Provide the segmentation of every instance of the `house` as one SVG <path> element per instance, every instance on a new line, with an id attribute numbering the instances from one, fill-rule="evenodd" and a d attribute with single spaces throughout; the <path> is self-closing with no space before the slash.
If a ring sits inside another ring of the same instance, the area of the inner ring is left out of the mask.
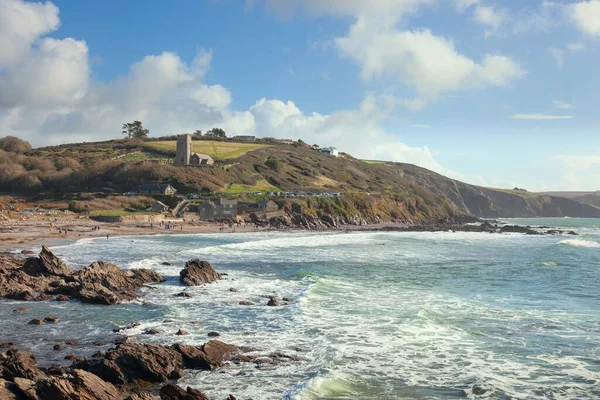
<path id="1" fill-rule="evenodd" d="M 275 141 L 279 143 L 292 145 L 298 142 L 288 139 L 275 139 Z"/>
<path id="2" fill-rule="evenodd" d="M 150 211 L 152 212 L 159 213 L 163 213 L 168 212 L 170 208 L 165 204 L 159 201 L 157 201 L 151 206 Z"/>
<path id="3" fill-rule="evenodd" d="M 258 205 L 258 209 L 263 211 L 266 212 L 274 212 L 279 210 L 279 206 L 272 200 L 261 200 L 256 204 Z"/>
<path id="4" fill-rule="evenodd" d="M 200 220 L 229 219 L 237 217 L 237 206 L 238 201 L 236 200 L 219 199 L 203 202 L 198 207 L 198 215 Z"/>
<path id="5" fill-rule="evenodd" d="M 249 142 L 253 142 L 257 139 L 256 138 L 255 136 L 234 136 L 233 139 L 239 141 Z"/>
<path id="6" fill-rule="evenodd" d="M 322 148 L 319 150 L 323 153 L 325 153 L 335 157 L 338 157 L 339 155 L 338 149 L 334 147 L 324 147 L 326 148 Z"/>
<path id="7" fill-rule="evenodd" d="M 175 194 L 177 190 L 169 184 L 165 183 L 153 183 L 141 185 L 136 188 L 135 193 L 139 194 L 148 195 L 167 195 L 171 196 Z"/>
<path id="8" fill-rule="evenodd" d="M 197 153 L 192 153 L 191 157 L 190 158 L 190 165 L 206 166 L 210 166 L 214 165 L 214 159 L 208 155 Z"/>

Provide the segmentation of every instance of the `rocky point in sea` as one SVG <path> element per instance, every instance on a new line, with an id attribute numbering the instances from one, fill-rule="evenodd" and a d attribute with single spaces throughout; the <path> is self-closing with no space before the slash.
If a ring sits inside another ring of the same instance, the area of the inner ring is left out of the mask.
<path id="1" fill-rule="evenodd" d="M 0 297 L 18 300 L 31 301 L 41 301 L 48 300 L 67 301 L 71 299 L 77 299 L 83 302 L 109 305 L 131 300 L 139 297 L 137 292 L 143 285 L 164 282 L 163 277 L 149 269 L 140 269 L 124 270 L 111 263 L 101 261 L 97 261 L 80 270 L 74 270 L 61 261 L 48 247 L 44 246 L 37 257 L 30 257 L 24 261 L 10 257 L 1 257 L 0 262 Z"/>

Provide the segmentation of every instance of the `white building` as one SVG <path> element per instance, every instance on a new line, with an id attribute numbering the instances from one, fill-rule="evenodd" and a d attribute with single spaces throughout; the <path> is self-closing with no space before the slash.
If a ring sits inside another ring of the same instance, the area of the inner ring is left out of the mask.
<path id="1" fill-rule="evenodd" d="M 335 157 L 338 157 L 339 155 L 338 149 L 334 147 L 327 147 L 319 149 L 322 152 L 328 154 Z"/>

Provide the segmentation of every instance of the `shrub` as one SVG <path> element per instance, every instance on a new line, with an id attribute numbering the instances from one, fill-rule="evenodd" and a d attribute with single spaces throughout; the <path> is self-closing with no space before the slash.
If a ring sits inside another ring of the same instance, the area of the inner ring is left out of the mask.
<path id="1" fill-rule="evenodd" d="M 13 136 L 6 136 L 0 140 L 0 149 L 9 152 L 22 153 L 31 150 L 32 148 L 31 144 L 28 142 Z"/>

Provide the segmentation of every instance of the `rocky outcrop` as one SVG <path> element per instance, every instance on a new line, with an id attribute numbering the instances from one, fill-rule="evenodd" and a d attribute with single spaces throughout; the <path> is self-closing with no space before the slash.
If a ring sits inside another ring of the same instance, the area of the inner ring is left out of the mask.
<path id="1" fill-rule="evenodd" d="M 36 276 L 70 276 L 74 271 L 69 267 L 56 256 L 53 253 L 47 246 L 43 246 L 42 249 L 37 258 L 33 257 L 27 259 L 23 267 L 24 271 L 29 275 Z"/>
<path id="2" fill-rule="evenodd" d="M 214 282 L 221 279 L 221 275 L 215 271 L 211 264 L 206 261 L 202 261 L 195 259 L 187 262 L 184 269 L 180 273 L 180 281 L 187 286 L 196 286 Z"/>
<path id="3" fill-rule="evenodd" d="M 209 400 L 209 398 L 201 392 L 193 388 L 189 387 L 185 390 L 173 383 L 169 383 L 161 388 L 160 392 L 160 396 L 161 400 Z"/>
<path id="4" fill-rule="evenodd" d="M 94 262 L 90 266 L 75 272 L 44 246 L 38 257 L 27 259 L 24 263 L 22 259 L 5 256 L 0 257 L 0 296 L 18 300 L 33 301 L 41 301 L 53 299 L 64 301 L 75 298 L 85 302 L 97 304 L 114 304 L 134 299 L 138 297 L 137 291 L 145 284 L 162 282 L 163 278 L 153 270 L 143 269 L 123 270 L 113 264 L 101 261 Z"/>

